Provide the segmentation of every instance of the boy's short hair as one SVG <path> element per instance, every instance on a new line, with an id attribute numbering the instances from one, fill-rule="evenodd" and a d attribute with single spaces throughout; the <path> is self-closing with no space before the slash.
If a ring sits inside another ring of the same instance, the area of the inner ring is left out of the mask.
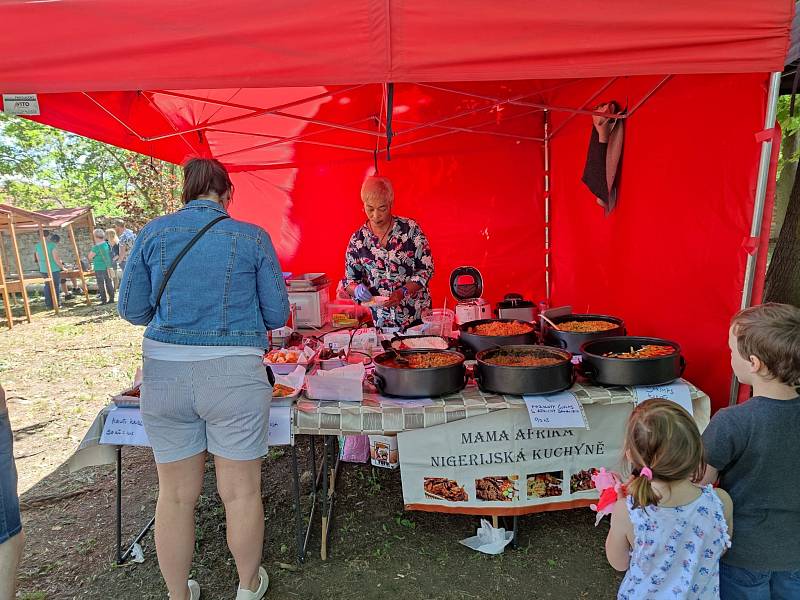
<path id="1" fill-rule="evenodd" d="M 742 357 L 747 359 L 751 356 L 756 356 L 763 362 L 771 377 L 789 386 L 800 386 L 800 308 L 787 304 L 767 303 L 742 310 L 734 316 L 731 322 L 732 331 L 737 340 L 738 350 Z"/>

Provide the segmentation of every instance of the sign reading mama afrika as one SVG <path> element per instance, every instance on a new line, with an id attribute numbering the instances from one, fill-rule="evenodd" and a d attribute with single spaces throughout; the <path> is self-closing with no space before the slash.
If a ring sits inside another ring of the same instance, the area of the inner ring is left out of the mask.
<path id="1" fill-rule="evenodd" d="M 533 428 L 526 407 L 507 409 L 422 430 L 403 432 L 398 435 L 404 501 L 408 509 L 488 515 L 509 515 L 589 505 L 598 498 L 591 479 L 592 472 L 602 467 L 619 471 L 621 467 L 621 449 L 626 421 L 634 403 L 615 404 L 588 404 L 583 406 L 589 428 Z"/>

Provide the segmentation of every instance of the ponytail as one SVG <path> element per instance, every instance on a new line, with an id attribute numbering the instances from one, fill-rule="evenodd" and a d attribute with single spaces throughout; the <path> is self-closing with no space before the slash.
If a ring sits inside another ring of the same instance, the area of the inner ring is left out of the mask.
<path id="1" fill-rule="evenodd" d="M 641 471 L 627 486 L 628 493 L 632 496 L 634 508 L 645 508 L 652 505 L 657 505 L 661 498 L 652 485 L 651 479 L 641 474 Z"/>

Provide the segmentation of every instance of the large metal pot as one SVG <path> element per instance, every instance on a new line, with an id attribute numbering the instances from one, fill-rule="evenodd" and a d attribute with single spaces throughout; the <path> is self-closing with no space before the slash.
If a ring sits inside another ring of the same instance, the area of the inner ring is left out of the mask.
<path id="1" fill-rule="evenodd" d="M 606 321 L 617 325 L 612 329 L 596 332 L 574 332 L 555 329 L 545 322 L 544 326 L 544 341 L 548 345 L 565 349 L 574 354 L 578 354 L 582 345 L 587 342 L 608 337 L 626 336 L 627 332 L 623 320 L 616 317 L 604 315 L 588 314 L 571 314 L 558 317 L 552 319 L 555 324 L 571 321 Z"/>
<path id="2" fill-rule="evenodd" d="M 412 398 L 420 398 L 441 396 L 458 392 L 466 386 L 466 370 L 464 364 L 465 355 L 454 351 L 409 350 L 411 351 L 391 351 L 380 354 L 373 358 L 375 367 L 372 377 L 375 384 L 382 395 Z M 445 353 L 455 356 L 459 360 L 455 364 L 443 367 L 421 368 L 408 368 L 392 366 L 388 363 L 394 359 L 396 354 L 402 357 L 410 354 L 425 353 Z"/>
<path id="3" fill-rule="evenodd" d="M 482 390 L 501 394 L 526 395 L 555 393 L 571 387 L 574 381 L 573 367 L 571 361 L 572 355 L 567 351 L 536 345 L 513 345 L 485 350 L 478 353 L 476 358 L 475 377 Z M 519 355 L 534 356 L 538 358 L 557 358 L 561 360 L 557 364 L 542 366 L 508 366 L 493 364 L 488 361 L 500 355 Z"/>
<path id="4" fill-rule="evenodd" d="M 643 385 L 661 385 L 669 383 L 682 376 L 685 366 L 685 361 L 681 355 L 680 346 L 675 342 L 657 338 L 641 337 L 610 337 L 584 343 L 581 349 L 582 357 L 581 372 L 594 383 L 605 385 L 632 386 Z M 633 359 L 629 358 L 612 358 L 603 355 L 610 352 L 623 352 L 653 344 L 673 347 L 675 352 L 669 355 L 650 358 Z"/>
<path id="5" fill-rule="evenodd" d="M 463 345 L 469 350 L 475 353 L 500 346 L 521 345 L 534 345 L 537 341 L 537 336 L 534 324 L 529 322 L 512 319 L 483 319 L 465 323 L 460 326 L 460 339 Z M 510 323 L 521 323 L 531 327 L 531 332 L 517 335 L 501 336 L 494 336 L 480 335 L 470 332 L 478 325 L 497 322 Z"/>

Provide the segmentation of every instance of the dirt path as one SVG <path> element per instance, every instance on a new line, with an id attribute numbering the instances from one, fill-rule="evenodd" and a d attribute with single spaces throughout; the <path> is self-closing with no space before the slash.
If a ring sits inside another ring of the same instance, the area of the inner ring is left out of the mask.
<path id="1" fill-rule="evenodd" d="M 607 524 L 595 529 L 591 512 L 583 510 L 529 516 L 521 519 L 520 548 L 497 557 L 482 556 L 457 543 L 474 532 L 478 521 L 472 517 L 403 512 L 399 473 L 360 465 L 346 465 L 340 474 L 331 558 L 325 563 L 318 558 L 318 537 L 311 538 L 314 550 L 304 566 L 294 567 L 294 537 L 289 456 L 281 449 L 273 450 L 264 468 L 264 492 L 268 536 L 265 563 L 273 580 L 268 598 L 316 600 L 399 598 L 406 600 L 468 600 L 488 598 L 570 599 L 615 597 L 619 578 L 604 560 L 603 545 Z M 150 534 L 144 542 L 146 560 L 142 565 L 112 566 L 113 545 L 114 475 L 109 467 L 86 469 L 71 476 L 64 465 L 101 406 L 132 379 L 139 357 L 140 330 L 117 319 L 114 308 L 72 306 L 57 317 L 39 313 L 33 323 L 0 334 L 0 379 L 9 392 L 17 461 L 28 541 L 21 571 L 21 597 L 25 600 L 166 598 Z M 209 469 L 197 516 L 197 550 L 193 573 L 203 585 L 205 599 L 235 597 L 235 568 L 225 546 L 224 511 L 216 494 L 213 469 Z M 157 490 L 155 470 L 149 450 L 126 450 L 124 521 L 126 537 L 132 537 L 153 514 Z"/>

